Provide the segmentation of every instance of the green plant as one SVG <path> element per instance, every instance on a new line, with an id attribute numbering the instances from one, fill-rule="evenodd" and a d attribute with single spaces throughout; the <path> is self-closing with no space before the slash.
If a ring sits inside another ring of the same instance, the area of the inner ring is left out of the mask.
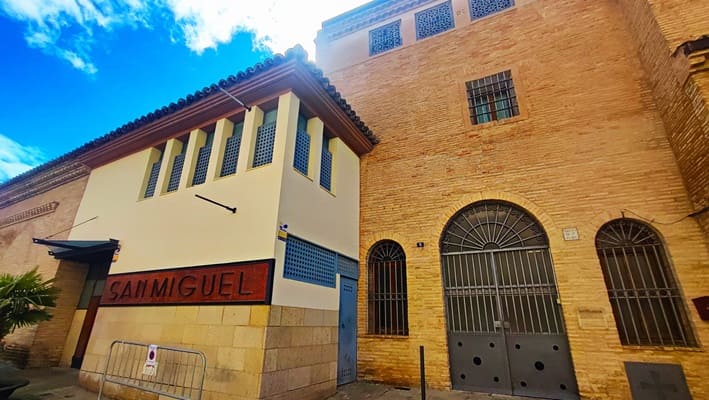
<path id="1" fill-rule="evenodd" d="M 54 279 L 43 281 L 36 268 L 30 271 L 17 275 L 11 275 L 6 273 L 0 274 L 0 340 L 18 328 L 33 325 L 52 318 L 46 307 L 55 307 L 59 289 L 53 286 Z"/>

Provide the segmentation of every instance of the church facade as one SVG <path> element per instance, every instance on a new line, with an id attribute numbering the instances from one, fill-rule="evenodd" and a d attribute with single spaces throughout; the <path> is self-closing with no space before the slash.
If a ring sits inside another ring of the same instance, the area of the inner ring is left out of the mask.
<path id="1" fill-rule="evenodd" d="M 578 1 L 517 0 L 375 1 L 324 22 L 317 41 L 319 65 L 378 134 L 382 142 L 362 159 L 359 257 L 362 267 L 358 300 L 358 378 L 413 386 L 419 383 L 419 345 L 425 348 L 426 382 L 435 387 L 551 398 L 651 398 L 664 390 L 699 399 L 709 394 L 706 345 L 709 329 L 702 300 L 709 290 L 708 232 L 709 70 L 708 55 L 709 7 L 693 2 L 662 0 Z"/>

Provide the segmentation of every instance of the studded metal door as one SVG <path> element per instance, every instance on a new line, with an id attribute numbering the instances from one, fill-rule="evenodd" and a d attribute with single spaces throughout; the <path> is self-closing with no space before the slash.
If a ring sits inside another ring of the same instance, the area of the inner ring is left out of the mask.
<path id="1" fill-rule="evenodd" d="M 450 361 L 451 381 L 454 389 L 561 399 L 578 399 L 578 392 L 556 287 L 554 273 L 545 233 L 534 219 L 521 209 L 505 202 L 483 202 L 474 204 L 457 214 L 448 225 L 441 242 L 443 275 Z"/>
<path id="2" fill-rule="evenodd" d="M 352 382 L 356 380 L 356 362 L 357 358 L 356 335 L 356 323 L 357 325 L 356 310 L 357 281 L 340 276 L 340 283 L 339 322 L 338 347 L 338 367 L 337 384 L 340 385 Z"/>

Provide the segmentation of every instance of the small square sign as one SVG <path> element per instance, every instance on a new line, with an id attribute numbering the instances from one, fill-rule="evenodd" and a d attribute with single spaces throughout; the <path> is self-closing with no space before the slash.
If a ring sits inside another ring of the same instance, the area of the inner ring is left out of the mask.
<path id="1" fill-rule="evenodd" d="M 563 234 L 563 239 L 566 241 L 572 241 L 579 240 L 579 235 L 578 231 L 576 227 L 570 227 L 568 228 L 563 228 L 562 232 Z"/>

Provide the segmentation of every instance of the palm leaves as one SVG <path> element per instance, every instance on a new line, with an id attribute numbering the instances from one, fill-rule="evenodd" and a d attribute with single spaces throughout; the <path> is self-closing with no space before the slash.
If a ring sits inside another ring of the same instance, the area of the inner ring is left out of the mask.
<path id="1" fill-rule="evenodd" d="M 16 276 L 4 273 L 0 275 L 0 339 L 12 332 L 17 328 L 33 325 L 50 319 L 51 315 L 45 307 L 55 307 L 59 289 L 53 286 L 54 279 L 43 281 L 36 268 L 30 271 Z"/>

